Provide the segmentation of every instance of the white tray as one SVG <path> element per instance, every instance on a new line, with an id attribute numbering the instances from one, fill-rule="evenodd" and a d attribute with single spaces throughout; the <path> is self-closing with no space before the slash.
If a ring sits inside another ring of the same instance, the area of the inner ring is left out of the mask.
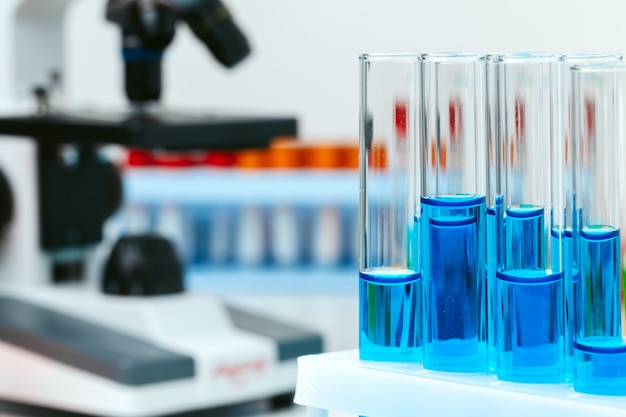
<path id="1" fill-rule="evenodd" d="M 347 351 L 300 357 L 298 361 L 298 378 L 294 402 L 307 407 L 309 416 L 321 416 L 337 414 L 350 414 L 372 417 L 558 417 L 626 417 L 626 397 L 588 395 L 574 392 L 570 384 L 527 384 L 503 382 L 490 375 L 460 374 L 424 370 L 419 364 L 399 364 L 359 361 L 357 350 Z"/>

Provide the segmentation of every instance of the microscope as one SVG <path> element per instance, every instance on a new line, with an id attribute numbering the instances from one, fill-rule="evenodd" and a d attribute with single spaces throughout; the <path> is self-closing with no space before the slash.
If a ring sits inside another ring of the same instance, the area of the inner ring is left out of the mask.
<path id="1" fill-rule="evenodd" d="M 102 257 L 102 226 L 119 207 L 124 196 L 118 169 L 99 152 L 102 146 L 113 144 L 129 148 L 166 151 L 266 147 L 273 136 L 296 134 L 296 121 L 292 118 L 175 113 L 157 107 L 161 91 L 161 64 L 164 52 L 174 36 L 177 24 L 185 23 L 223 66 L 233 67 L 249 53 L 249 45 L 226 7 L 218 0 L 108 0 L 105 17 L 120 28 L 129 109 L 117 112 L 73 111 L 55 108 L 47 81 L 50 73 L 63 73 L 63 16 L 72 0 L 3 0 L 0 10 L 0 76 L 0 290 L 0 410 L 27 415 L 77 415 L 131 417 L 174 415 L 265 399 L 290 400 L 295 386 L 298 356 L 322 351 L 320 335 L 237 308 L 210 294 L 185 291 L 183 269 L 169 241 L 157 235 L 124 236 Z"/>

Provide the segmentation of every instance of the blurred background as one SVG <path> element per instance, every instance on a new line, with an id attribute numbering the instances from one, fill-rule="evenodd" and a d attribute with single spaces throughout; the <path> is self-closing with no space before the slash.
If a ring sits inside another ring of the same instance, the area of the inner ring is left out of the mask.
<path id="1" fill-rule="evenodd" d="M 251 45 L 252 55 L 231 71 L 217 64 L 185 25 L 178 25 L 177 33 L 164 58 L 162 107 L 230 113 L 275 114 L 297 117 L 299 149 L 268 151 L 261 161 L 231 154 L 200 165 L 212 173 L 187 185 L 190 194 L 206 192 L 205 203 L 218 211 L 249 204 L 262 206 L 269 217 L 275 206 L 295 204 L 301 222 L 296 237 L 302 246 L 301 259 L 276 271 L 277 261 L 271 257 L 270 241 L 261 264 L 271 274 L 250 277 L 250 267 L 239 269 L 233 252 L 220 262 L 195 254 L 191 284 L 225 292 L 256 305 L 271 304 L 271 313 L 285 314 L 289 320 L 303 319 L 308 325 L 321 329 L 327 336 L 327 347 L 331 350 L 357 347 L 356 248 L 355 224 L 359 193 L 354 148 L 358 143 L 359 54 L 364 52 L 443 51 L 502 52 L 506 51 L 623 52 L 626 35 L 623 23 L 626 4 L 617 0 L 553 2 L 530 0 L 523 3 L 491 0 L 418 2 L 391 0 L 383 2 L 368 0 L 297 2 L 286 0 L 232 0 L 226 3 Z M 66 57 L 65 96 L 68 103 L 120 108 L 127 105 L 123 92 L 123 71 L 119 57 L 119 29 L 102 18 L 104 1 L 85 0 L 72 3 L 66 18 L 67 53 Z M 158 227 L 158 199 L 168 197 L 164 181 L 149 188 L 151 174 L 141 175 L 141 169 L 128 169 L 127 203 L 152 201 L 152 227 Z M 311 249 L 315 239 L 311 211 L 327 206 L 339 212 L 327 214 L 326 228 L 339 227 L 335 232 L 316 236 L 336 246 L 336 259 L 321 267 L 312 258 Z M 282 297 L 287 306 L 292 295 L 303 308 L 279 310 L 281 304 L 258 298 L 258 289 L 265 285 L 265 297 Z M 197 225 L 196 232 L 180 237 L 199 252 L 208 230 Z M 264 175 L 252 181 L 246 173 L 257 166 Z M 176 179 L 173 187 L 183 197 L 185 184 Z M 221 182 L 227 172 L 238 192 Z M 220 270 L 203 270 L 197 266 L 219 266 Z M 310 315 L 314 310 L 320 314 L 320 323 Z M 316 160 L 315 155 L 322 153 L 326 161 Z M 184 162 L 177 170 L 185 172 Z M 265 196 L 258 186 L 267 188 Z M 234 245 L 225 250 L 237 251 Z"/>
<path id="2" fill-rule="evenodd" d="M 180 24 L 163 61 L 163 89 L 160 106 L 182 112 L 294 116 L 298 124 L 297 136 L 273 138 L 269 150 L 203 151 L 167 153 L 132 150 L 112 154 L 122 171 L 125 203 L 105 226 L 104 241 L 110 245 L 124 233 L 156 231 L 172 239 L 185 267 L 185 282 L 191 291 L 210 292 L 248 310 L 318 332 L 324 338 L 324 351 L 356 349 L 358 345 L 358 184 L 359 54 L 366 52 L 421 52 L 458 51 L 493 52 L 520 51 L 589 52 L 624 52 L 626 45 L 626 3 L 619 0 L 584 0 L 554 1 L 445 0 L 428 2 L 397 0 L 294 1 L 290 0 L 229 0 L 226 4 L 249 41 L 253 53 L 233 70 L 221 67 L 184 25 Z M 71 107 L 117 109 L 129 107 L 124 92 L 123 64 L 120 55 L 120 29 L 104 19 L 105 0 L 84 0 L 72 2 L 65 17 L 65 72 L 62 76 L 64 103 Z M 305 414 L 296 408 L 294 414 Z"/>
<path id="3" fill-rule="evenodd" d="M 251 44 L 252 55 L 232 71 L 221 67 L 198 43 L 185 25 L 179 25 L 175 38 L 164 59 L 164 89 L 162 103 L 167 106 L 202 108 L 219 111 L 283 113 L 297 116 L 299 124 L 299 134 L 303 140 L 354 140 L 358 134 L 358 54 L 365 52 L 393 52 L 474 51 L 478 52 L 541 51 L 573 52 L 584 51 L 624 51 L 624 15 L 626 4 L 618 0 L 527 1 L 522 2 L 487 0 L 460 1 L 352 0 L 337 1 L 231 0 L 227 5 Z M 82 0 L 72 4 L 67 17 L 67 63 L 66 92 L 68 101 L 122 106 L 126 104 L 122 88 L 122 69 L 119 57 L 119 29 L 103 19 L 104 0 Z"/>

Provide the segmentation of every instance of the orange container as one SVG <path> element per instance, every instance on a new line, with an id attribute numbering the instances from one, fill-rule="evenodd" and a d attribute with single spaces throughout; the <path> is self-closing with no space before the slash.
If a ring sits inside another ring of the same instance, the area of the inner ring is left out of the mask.
<path id="1" fill-rule="evenodd" d="M 268 157 L 268 167 L 275 169 L 297 169 L 303 167 L 303 147 L 295 138 L 287 137 L 281 137 L 273 140 L 270 145 Z"/>
<path id="2" fill-rule="evenodd" d="M 359 168 L 359 144 L 349 144 L 341 146 L 340 150 L 341 154 L 341 167 L 345 169 L 358 170 Z"/>
<path id="3" fill-rule="evenodd" d="M 304 165 L 308 168 L 320 170 L 332 170 L 340 168 L 342 164 L 342 157 L 341 148 L 333 144 L 311 144 L 303 148 L 304 154 Z"/>
<path id="4" fill-rule="evenodd" d="M 245 149 L 237 152 L 235 156 L 235 166 L 240 169 L 249 170 L 254 170 L 266 168 L 268 165 L 269 151 L 264 149 Z"/>

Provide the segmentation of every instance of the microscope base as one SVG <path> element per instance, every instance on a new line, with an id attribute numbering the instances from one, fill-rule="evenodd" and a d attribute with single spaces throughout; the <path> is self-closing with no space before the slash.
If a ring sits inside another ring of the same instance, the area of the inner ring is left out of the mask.
<path id="1" fill-rule="evenodd" d="M 294 391 L 297 371 L 296 358 L 302 355 L 321 352 L 322 344 L 319 335 L 227 307 L 219 299 L 203 294 L 181 294 L 157 297 L 129 297 L 109 296 L 78 289 L 16 286 L 0 288 L 2 296 L 0 325 L 0 356 L 4 364 L 0 385 L 0 409 L 3 402 L 25 404 L 39 408 L 93 416 L 137 417 L 175 414 L 181 412 L 219 407 L 284 396 Z"/>

